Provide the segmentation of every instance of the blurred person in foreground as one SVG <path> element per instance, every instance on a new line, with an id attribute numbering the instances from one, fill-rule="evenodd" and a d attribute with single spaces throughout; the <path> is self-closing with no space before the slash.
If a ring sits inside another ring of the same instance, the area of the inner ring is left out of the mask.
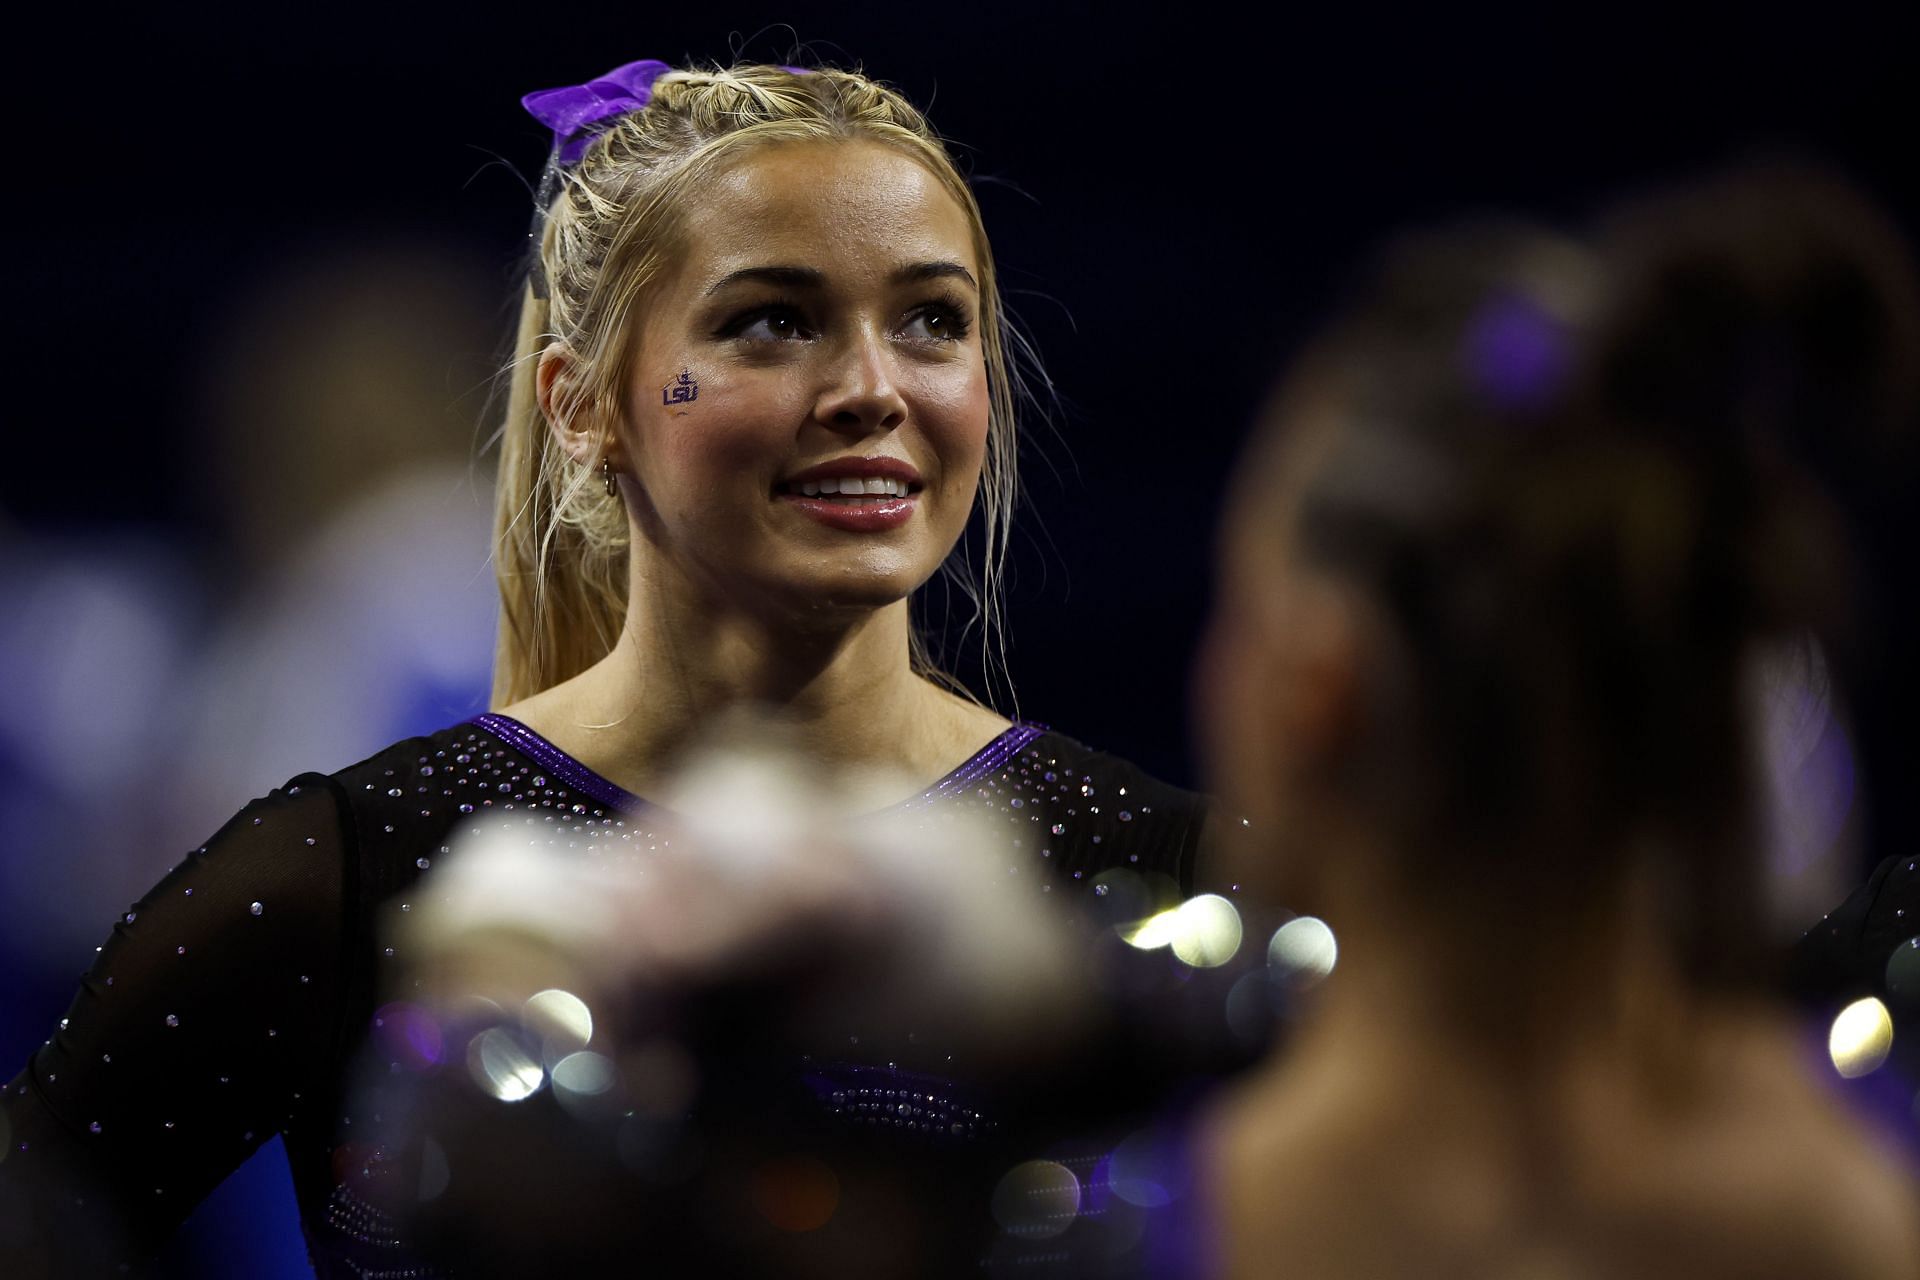
<path id="1" fill-rule="evenodd" d="M 1217 1110 L 1201 1142 L 1225 1275 L 1266 1275 L 1278 1259 L 1307 1276 L 1912 1276 L 1920 1266 L 1920 1199 L 1891 1131 L 1874 1134 L 1832 1096 L 1790 1011 L 1778 1003 L 1765 891 L 1755 688 L 1818 642 L 1846 646 L 1854 580 L 1847 517 L 1804 462 L 1808 454 L 1913 428 L 1916 308 L 1912 272 L 1878 214 L 1849 192 L 1811 175 L 1756 170 L 1622 208 L 1588 249 L 1522 228 L 1486 228 L 1401 246 L 1361 301 L 1288 377 L 1226 524 L 1221 599 L 1202 676 L 1213 781 L 1273 836 L 1243 871 L 1280 899 L 1322 915 L 1340 935 L 1340 972 L 1285 1054 Z"/>
<path id="2" fill-rule="evenodd" d="M 1187 907 L 1126 926 L 1133 949 L 1097 946 L 1102 931 L 1013 911 L 985 877 L 961 894 L 871 839 L 764 833 L 740 890 L 688 912 L 686 890 L 711 852 L 742 844 L 710 799 L 648 877 L 583 881 L 606 917 L 597 931 L 553 930 L 541 902 L 565 877 L 525 877 L 542 895 L 452 894 L 403 932 L 432 976 L 436 1008 L 485 1010 L 468 1052 L 404 1106 L 446 1141 L 424 1212 L 481 1254 L 501 1240 L 560 1258 L 617 1255 L 651 1237 L 605 1211 L 566 1221 L 542 1187 L 622 1186 L 617 1134 L 658 1087 L 644 1045 L 694 1045 L 703 1103 L 689 1113 L 740 1184 L 704 1187 L 704 1204 L 739 1231 L 706 1239 L 721 1272 L 828 1275 L 808 1236 L 832 1219 L 830 1195 L 782 1237 L 752 1215 L 754 1173 L 796 1140 L 761 1123 L 738 1047 L 694 1029 L 751 990 L 769 1025 L 807 1026 L 868 996 L 874 974 L 924 993 L 1041 1100 L 1162 1062 L 1168 1082 L 1228 1061 L 1208 1037 L 1284 991 L 1297 1018 L 1284 1050 L 1204 1106 L 1076 1166 L 1071 1145 L 1041 1145 L 991 1193 L 970 1187 L 980 1249 L 922 1254 L 918 1273 L 1359 1277 L 1911 1277 L 1920 1265 L 1920 1197 L 1891 1126 L 1877 1132 L 1841 1100 L 1779 996 L 1764 904 L 1756 690 L 1822 643 L 1845 647 L 1852 596 L 1848 518 L 1799 459 L 1809 435 L 1871 436 L 1911 425 L 1914 293 L 1876 215 L 1847 190 L 1795 172 L 1754 171 L 1625 207 L 1588 242 L 1506 223 L 1406 240 L 1284 383 L 1239 476 L 1223 539 L 1221 593 L 1198 683 L 1214 784 L 1252 819 L 1238 869 L 1261 896 L 1309 912 L 1275 932 L 1268 973 L 1141 994 L 1123 971 L 1167 966 L 1148 946 L 1180 937 Z M 612 1012 L 588 1089 L 567 1062 L 588 1040 L 554 1035 L 538 985 L 574 985 Z M 493 849 L 450 883 L 516 875 L 514 850 Z M 1204 1004 L 1226 1001 L 1167 1037 L 1166 1003 Z M 1207 944 L 1178 951 L 1196 973 L 1217 963 Z M 837 1255 L 841 1274 L 881 1274 L 854 1253 Z M 584 1096 L 623 1099 L 605 1121 Z M 732 1250 L 759 1231 L 750 1265 Z"/>
<path id="3" fill-rule="evenodd" d="M 502 607 L 492 713 L 393 746 L 337 774 L 306 773 L 246 807 L 121 918 L 60 1029 L 0 1098 L 0 1270 L 10 1275 L 110 1273 L 150 1255 L 197 1202 L 263 1141 L 283 1135 L 311 1260 L 319 1276 L 432 1275 L 383 1207 L 397 1175 L 376 1111 L 347 1096 L 347 1065 L 368 1038 L 407 1021 L 377 1003 L 404 954 L 375 936 L 380 909 L 410 910 L 459 824 L 501 828 L 571 854 L 583 868 L 646 860 L 671 838 L 652 797 L 692 741 L 738 706 L 765 705 L 781 716 L 802 756 L 845 770 L 885 764 L 893 790 L 863 798 L 935 828 L 964 812 L 990 820 L 997 857 L 993 871 L 1039 893 L 1074 889 L 1111 864 L 1190 884 L 1202 814 L 1197 799 L 1035 722 L 1011 721 L 957 689 L 932 665 L 910 612 L 913 594 L 947 565 L 976 511 L 984 528 L 985 582 L 972 584 L 991 628 L 1016 485 L 1013 343 L 977 203 L 924 116 L 894 90 L 855 72 L 759 66 L 686 71 L 644 61 L 525 101 L 554 132 L 500 446 L 495 552 Z M 921 1038 L 908 1009 L 899 1023 L 843 1034 L 832 1056 L 788 1063 L 787 1079 L 810 1081 L 813 1113 L 899 1136 L 894 1195 L 995 1124 L 956 1080 L 970 1048 Z"/>

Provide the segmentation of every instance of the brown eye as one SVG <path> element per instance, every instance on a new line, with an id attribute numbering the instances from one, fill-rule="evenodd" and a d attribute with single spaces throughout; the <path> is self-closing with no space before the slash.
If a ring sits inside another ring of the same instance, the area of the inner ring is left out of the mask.
<path id="1" fill-rule="evenodd" d="M 799 324 L 791 314 L 777 312 L 764 315 L 741 331 L 742 336 L 780 341 L 791 340 L 801 335 Z"/>
<path id="2" fill-rule="evenodd" d="M 951 342 L 965 339 L 970 329 L 963 314 L 948 304 L 934 304 L 922 308 L 912 314 L 904 331 L 906 336 L 932 342 Z"/>
<path id="3" fill-rule="evenodd" d="M 717 331 L 720 337 L 742 339 L 752 342 L 774 343 L 804 340 L 814 336 L 801 312 L 789 304 L 774 304 L 754 308 L 730 319 Z"/>

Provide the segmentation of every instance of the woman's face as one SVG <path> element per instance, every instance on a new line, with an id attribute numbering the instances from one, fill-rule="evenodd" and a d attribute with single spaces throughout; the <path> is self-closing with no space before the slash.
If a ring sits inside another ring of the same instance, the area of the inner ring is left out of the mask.
<path id="1" fill-rule="evenodd" d="M 651 294 L 638 333 L 620 440 L 642 537 L 707 594 L 748 611 L 828 617 L 900 601 L 930 577 L 964 530 L 985 455 L 989 400 L 980 326 L 980 272 L 967 215 L 930 172 L 898 150 L 865 140 L 765 145 L 723 170 L 692 196 L 678 253 Z"/>

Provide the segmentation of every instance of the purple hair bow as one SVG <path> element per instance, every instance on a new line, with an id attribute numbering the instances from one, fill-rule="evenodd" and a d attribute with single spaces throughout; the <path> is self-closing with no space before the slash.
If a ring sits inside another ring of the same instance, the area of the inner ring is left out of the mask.
<path id="1" fill-rule="evenodd" d="M 553 130 L 558 161 L 562 166 L 577 163 L 597 134 L 593 127 L 611 118 L 639 110 L 650 101 L 654 80 L 672 68 L 657 59 L 628 63 L 582 85 L 536 91 L 523 96 L 521 103 L 530 114 Z"/>
<path id="2" fill-rule="evenodd" d="M 1500 410 L 1532 415 L 1550 407 L 1571 374 L 1573 361 L 1572 338 L 1569 327 L 1538 301 L 1520 294 L 1498 293 L 1484 303 L 1469 322 L 1461 355 L 1472 384 Z"/>

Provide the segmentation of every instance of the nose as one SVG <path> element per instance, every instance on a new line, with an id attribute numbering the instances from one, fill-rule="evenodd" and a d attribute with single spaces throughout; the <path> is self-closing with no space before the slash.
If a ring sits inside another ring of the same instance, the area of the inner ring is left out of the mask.
<path id="1" fill-rule="evenodd" d="M 868 435 L 894 430 L 905 421 L 908 407 L 895 381 L 894 358 L 882 333 L 863 332 L 853 336 L 833 356 L 832 369 L 815 405 L 814 419 L 841 433 Z"/>

